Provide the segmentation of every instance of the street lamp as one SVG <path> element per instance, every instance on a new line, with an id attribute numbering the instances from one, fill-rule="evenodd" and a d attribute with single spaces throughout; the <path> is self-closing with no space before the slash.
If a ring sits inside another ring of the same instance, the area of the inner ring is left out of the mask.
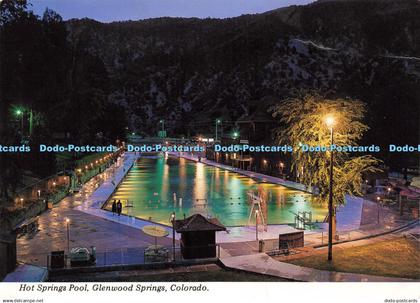
<path id="1" fill-rule="evenodd" d="M 165 130 L 164 127 L 165 120 L 161 119 L 159 122 L 161 125 L 161 126 L 162 129 L 160 130 L 164 131 Z"/>
<path id="2" fill-rule="evenodd" d="M 329 218 L 328 222 L 329 226 L 328 235 L 328 261 L 332 261 L 332 248 L 333 234 L 332 236 L 333 230 L 333 151 L 331 148 L 330 155 L 330 176 L 329 193 L 328 214 Z M 331 147 L 333 146 L 334 142 L 334 134 L 333 127 L 335 123 L 335 119 L 331 116 L 327 116 L 325 121 L 326 125 L 330 128 L 331 143 Z"/>
<path id="3" fill-rule="evenodd" d="M 221 121 L 220 119 L 216 119 L 215 124 L 215 141 L 219 140 L 218 139 L 218 124 L 222 123 L 221 122 Z"/>
<path id="4" fill-rule="evenodd" d="M 233 138 L 236 139 L 238 138 L 239 134 L 236 130 L 233 134 Z"/>
<path id="5" fill-rule="evenodd" d="M 70 234 L 69 227 L 70 219 L 68 218 L 65 219 L 67 231 L 67 248 L 69 254 L 70 252 L 69 240 Z"/>
<path id="6" fill-rule="evenodd" d="M 15 112 L 15 113 L 17 117 L 21 117 L 21 129 L 22 135 L 23 137 L 24 127 L 24 113 L 22 109 L 17 109 Z"/>
<path id="7" fill-rule="evenodd" d="M 173 260 L 175 263 L 175 222 L 176 216 L 174 211 L 171 216 L 172 227 L 173 235 L 172 245 L 173 247 Z"/>
<path id="8" fill-rule="evenodd" d="M 381 223 L 380 222 L 380 212 L 381 200 L 380 196 L 377 196 L 376 199 L 378 203 L 377 204 L 377 211 L 378 209 L 377 216 L 377 224 Z"/>
<path id="9" fill-rule="evenodd" d="M 281 176 L 283 176 L 283 172 L 284 164 L 283 162 L 280 162 L 279 166 L 280 164 L 280 172 Z"/>

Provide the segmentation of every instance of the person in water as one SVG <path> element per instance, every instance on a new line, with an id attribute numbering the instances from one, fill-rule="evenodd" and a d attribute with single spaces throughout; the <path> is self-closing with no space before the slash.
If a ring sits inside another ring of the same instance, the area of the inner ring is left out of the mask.
<path id="1" fill-rule="evenodd" d="M 120 216 L 122 211 L 122 204 L 120 200 L 119 199 L 116 206 L 116 210 L 118 214 L 118 216 Z"/>
<path id="2" fill-rule="evenodd" d="M 114 216 L 117 210 L 117 204 L 115 199 L 114 199 L 112 204 L 112 208 L 111 211 L 112 209 L 112 213 Z"/>

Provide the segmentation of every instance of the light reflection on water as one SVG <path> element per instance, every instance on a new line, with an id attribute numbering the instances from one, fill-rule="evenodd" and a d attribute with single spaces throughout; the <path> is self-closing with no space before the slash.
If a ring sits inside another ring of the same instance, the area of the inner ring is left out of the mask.
<path id="1" fill-rule="evenodd" d="M 294 213 L 301 211 L 312 211 L 313 220 L 323 221 L 327 212 L 326 207 L 311 202 L 311 195 L 278 185 L 257 182 L 252 179 L 229 171 L 199 163 L 192 162 L 184 159 L 162 157 L 157 159 L 141 158 L 127 175 L 110 200 L 120 199 L 125 206 L 128 199 L 134 207 L 123 207 L 123 213 L 169 225 L 170 215 L 174 210 L 178 219 L 185 216 L 197 213 L 216 217 L 227 226 L 247 225 L 251 204 L 246 193 L 251 189 L 257 194 L 257 190 L 264 191 L 267 197 L 267 202 L 264 210 L 266 219 L 269 224 L 294 223 Z M 110 202 L 106 208 L 110 209 Z"/>

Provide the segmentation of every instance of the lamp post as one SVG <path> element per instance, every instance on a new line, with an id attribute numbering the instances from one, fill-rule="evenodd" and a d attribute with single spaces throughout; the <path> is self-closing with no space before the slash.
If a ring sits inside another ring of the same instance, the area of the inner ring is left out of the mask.
<path id="1" fill-rule="evenodd" d="M 330 173 L 329 192 L 328 215 L 329 219 L 328 222 L 329 226 L 328 235 L 328 261 L 332 261 L 332 257 L 333 225 L 333 185 L 333 151 L 331 148 L 330 155 Z M 333 117 L 330 116 L 326 118 L 326 123 L 327 125 L 330 129 L 331 143 L 331 147 L 334 143 L 334 132 L 333 127 L 335 123 L 335 121 Z"/>
<path id="2" fill-rule="evenodd" d="M 280 162 L 279 166 L 280 164 L 280 172 L 282 178 L 283 176 L 284 163 L 282 162 Z"/>
<path id="3" fill-rule="evenodd" d="M 24 129 L 24 114 L 23 110 L 19 109 L 18 108 L 15 112 L 16 116 L 21 117 L 21 126 L 22 138 L 24 134 L 23 135 Z"/>
<path id="4" fill-rule="evenodd" d="M 164 131 L 165 130 L 164 126 L 165 120 L 162 119 L 159 121 L 161 125 L 161 130 Z"/>
<path id="5" fill-rule="evenodd" d="M 172 243 L 173 249 L 173 262 L 175 262 L 175 220 L 176 216 L 174 211 L 171 216 L 172 227 L 173 235 Z"/>
<path id="6" fill-rule="evenodd" d="M 218 124 L 222 123 L 221 122 L 221 121 L 220 119 L 216 119 L 215 124 L 215 141 L 219 140 L 218 139 Z"/>
<path id="7" fill-rule="evenodd" d="M 70 234 L 69 227 L 70 219 L 68 218 L 66 218 L 65 223 L 66 221 L 67 235 L 67 248 L 69 254 L 70 251 L 69 240 Z"/>
<path id="8" fill-rule="evenodd" d="M 258 241 L 258 215 L 259 211 L 257 210 L 255 210 L 256 225 L 256 241 Z"/>

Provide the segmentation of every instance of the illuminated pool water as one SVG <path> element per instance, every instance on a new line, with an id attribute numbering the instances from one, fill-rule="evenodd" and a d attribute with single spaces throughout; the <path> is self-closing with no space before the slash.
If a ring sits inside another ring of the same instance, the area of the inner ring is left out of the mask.
<path id="1" fill-rule="evenodd" d="M 260 183 L 250 178 L 219 168 L 178 158 L 166 158 L 162 157 L 156 159 L 142 158 L 135 164 L 109 201 L 120 199 L 124 206 L 123 213 L 169 225 L 171 212 L 175 211 L 177 218 L 182 218 L 185 213 L 186 216 L 196 213 L 217 217 L 226 226 L 247 225 L 252 204 L 247 194 L 252 189 L 256 194 L 258 190 L 265 193 L 267 202 L 262 208 L 268 224 L 294 223 L 294 213 L 301 211 L 312 211 L 313 220 L 323 221 L 328 210 L 323 206 L 311 202 L 311 195 L 279 185 Z M 128 199 L 134 207 L 125 207 Z M 106 207 L 109 211 L 111 202 Z M 251 222 L 256 222 L 253 217 Z M 182 202 L 178 201 L 182 197 Z"/>

